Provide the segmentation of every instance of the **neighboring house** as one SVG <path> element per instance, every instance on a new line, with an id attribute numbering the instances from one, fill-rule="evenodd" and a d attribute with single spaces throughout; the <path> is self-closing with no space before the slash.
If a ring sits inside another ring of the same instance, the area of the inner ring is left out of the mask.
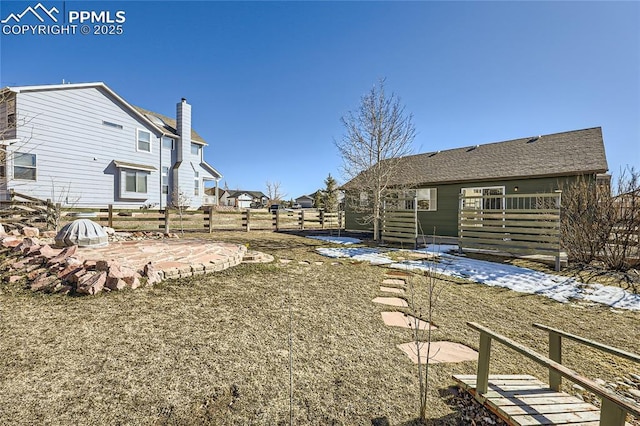
<path id="1" fill-rule="evenodd" d="M 227 199 L 227 205 L 233 206 L 239 209 L 245 209 L 252 208 L 257 206 L 262 207 L 266 206 L 268 201 L 268 197 L 263 193 L 259 191 L 254 191 L 236 190 L 231 192 Z"/>
<path id="2" fill-rule="evenodd" d="M 6 87 L 0 91 L 0 136 L 4 158 L 0 189 L 11 190 L 70 206 L 94 207 L 112 204 L 118 207 L 154 206 L 162 208 L 176 204 L 178 197 L 192 209 L 203 205 L 204 181 L 219 181 L 221 174 L 203 160 L 203 149 L 207 144 L 191 127 L 191 107 L 184 98 L 177 103 L 175 119 L 131 105 L 102 82 L 91 83 Z"/>
<path id="3" fill-rule="evenodd" d="M 441 236 L 458 236 L 457 224 L 460 194 L 471 195 L 493 195 L 547 193 L 558 190 L 579 176 L 587 178 L 606 181 L 606 176 L 602 176 L 608 169 L 601 127 L 593 128 L 466 147 L 403 157 L 400 161 L 398 174 L 392 183 L 398 188 L 414 188 L 407 191 L 418 199 L 418 217 L 420 233 L 430 235 L 434 233 Z M 358 179 L 366 179 L 366 171 L 342 187 L 351 193 L 349 199 L 366 204 L 369 195 L 358 191 Z M 370 225 L 364 225 L 358 220 L 361 215 L 347 202 L 346 225 L 348 229 L 371 229 Z"/>
<path id="4" fill-rule="evenodd" d="M 313 208 L 314 204 L 314 200 L 313 196 L 309 195 L 304 195 L 295 199 L 296 203 L 300 204 L 301 208 Z"/>
<path id="5" fill-rule="evenodd" d="M 228 198 L 231 193 L 223 188 L 215 187 L 205 188 L 205 192 L 206 196 L 203 205 L 215 205 L 228 206 Z M 217 195 L 215 194 L 217 190 Z"/>

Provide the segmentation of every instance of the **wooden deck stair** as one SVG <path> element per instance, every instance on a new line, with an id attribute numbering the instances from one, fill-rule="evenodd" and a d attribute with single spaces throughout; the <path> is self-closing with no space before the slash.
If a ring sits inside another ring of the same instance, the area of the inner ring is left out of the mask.
<path id="1" fill-rule="evenodd" d="M 539 354 L 525 346 L 476 323 L 468 322 L 467 326 L 481 333 L 477 375 L 454 375 L 453 379 L 458 382 L 461 388 L 473 395 L 476 400 L 483 404 L 511 425 L 553 425 L 626 426 L 626 416 L 630 415 L 640 419 L 640 405 L 562 365 L 562 339 L 569 339 L 605 352 L 640 363 L 640 356 L 540 324 L 534 324 L 535 327 L 549 333 L 549 358 Z M 549 385 L 529 375 L 489 375 L 489 369 L 492 342 L 499 343 L 548 369 L 549 373 Z M 560 390 L 563 377 L 599 397 L 602 404 L 600 409 Z"/>
<path id="2" fill-rule="evenodd" d="M 595 426 L 600 424 L 600 410 L 595 406 L 567 393 L 554 391 L 546 384 L 530 375 L 489 375 L 488 391 L 481 395 L 484 405 L 508 423 L 517 426 L 546 425 L 591 425 Z M 453 375 L 454 379 L 462 389 L 476 396 L 476 375 Z"/>

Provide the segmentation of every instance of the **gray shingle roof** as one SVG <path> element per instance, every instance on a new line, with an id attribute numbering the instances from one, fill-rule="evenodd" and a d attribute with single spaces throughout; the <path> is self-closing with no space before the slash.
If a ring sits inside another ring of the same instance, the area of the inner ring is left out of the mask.
<path id="1" fill-rule="evenodd" d="M 586 129 L 479 145 L 408 156 L 400 159 L 400 171 L 394 184 L 406 185 L 438 184 L 471 181 L 500 180 L 508 178 L 519 178 L 572 175 L 592 173 L 605 173 L 608 169 L 601 127 Z M 345 185 L 346 189 L 364 176 L 361 175 Z"/>
<path id="2" fill-rule="evenodd" d="M 175 119 L 137 106 L 133 106 L 138 112 L 146 116 L 153 122 L 155 123 L 152 117 L 160 118 L 164 125 L 156 124 L 159 128 L 164 130 L 177 136 L 177 124 Z M 197 142 L 206 143 L 202 137 L 194 130 L 192 128 L 191 133 L 191 137 L 192 141 Z"/>

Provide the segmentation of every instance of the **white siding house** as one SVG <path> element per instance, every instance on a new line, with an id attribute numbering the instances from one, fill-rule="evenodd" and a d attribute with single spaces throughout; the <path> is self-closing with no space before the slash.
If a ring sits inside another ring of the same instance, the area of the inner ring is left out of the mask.
<path id="1" fill-rule="evenodd" d="M 204 194 L 204 181 L 211 180 L 217 183 L 222 175 L 204 161 L 203 149 L 207 144 L 191 127 L 191 107 L 183 98 L 177 105 L 175 119 L 132 106 L 103 83 L 83 83 L 39 86 L 5 87 L 0 94 L 0 141 L 4 156 L 0 170 L 0 189 L 11 190 L 70 206 L 103 206 L 110 204 L 121 207 L 153 206 L 162 208 L 173 205 L 178 197 L 192 208 L 201 207 Z"/>

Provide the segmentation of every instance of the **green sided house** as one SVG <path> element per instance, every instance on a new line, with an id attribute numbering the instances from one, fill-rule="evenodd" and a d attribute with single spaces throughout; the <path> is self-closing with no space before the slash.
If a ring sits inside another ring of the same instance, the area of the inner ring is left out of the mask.
<path id="1" fill-rule="evenodd" d="M 417 216 L 420 227 L 419 233 L 442 236 L 456 237 L 458 233 L 458 216 L 460 196 L 552 193 L 580 177 L 608 182 L 608 169 L 601 127 L 586 129 L 525 138 L 414 155 L 401 158 L 390 185 L 417 199 Z M 373 226 L 362 224 L 362 215 L 352 202 L 346 205 L 346 229 L 351 230 L 370 230 Z M 358 180 L 367 178 L 366 171 L 342 187 L 351 193 L 349 199 L 359 203 L 366 203 L 367 194 L 359 191 Z"/>

